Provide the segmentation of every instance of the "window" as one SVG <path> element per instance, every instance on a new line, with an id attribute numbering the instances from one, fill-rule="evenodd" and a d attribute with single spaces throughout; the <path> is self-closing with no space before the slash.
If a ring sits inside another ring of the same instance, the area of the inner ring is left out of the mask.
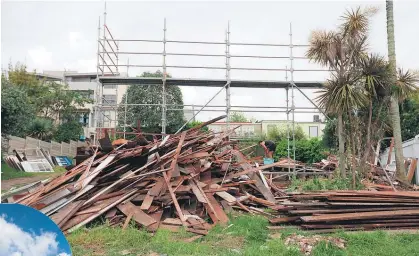
<path id="1" fill-rule="evenodd" d="M 320 136 L 318 134 L 318 126 L 309 126 L 309 137 L 312 138 Z"/>
<path id="2" fill-rule="evenodd" d="M 103 105 L 116 105 L 117 103 L 116 95 L 103 95 Z"/>
<path id="3" fill-rule="evenodd" d="M 117 87 L 117 85 L 113 84 L 107 84 L 102 87 L 105 89 L 116 89 Z"/>
<path id="4" fill-rule="evenodd" d="M 89 123 L 89 113 L 81 113 L 79 117 L 79 123 L 81 123 L 83 127 L 88 127 Z"/>

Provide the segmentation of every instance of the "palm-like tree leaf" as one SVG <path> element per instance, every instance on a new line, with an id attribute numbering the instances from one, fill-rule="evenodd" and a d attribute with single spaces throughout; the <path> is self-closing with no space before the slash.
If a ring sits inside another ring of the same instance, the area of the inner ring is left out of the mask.
<path id="1" fill-rule="evenodd" d="M 369 93 L 370 97 L 384 96 L 386 94 L 389 76 L 389 67 L 386 61 L 382 56 L 376 54 L 372 54 L 361 60 L 361 64 L 362 76 L 365 80 L 364 86 L 367 92 Z"/>
<path id="2" fill-rule="evenodd" d="M 401 101 L 402 101 L 419 91 L 419 76 L 417 72 L 413 72 L 408 70 L 404 73 L 403 69 L 398 68 L 398 78 L 396 84 L 395 92 L 397 93 L 400 102 Z"/>

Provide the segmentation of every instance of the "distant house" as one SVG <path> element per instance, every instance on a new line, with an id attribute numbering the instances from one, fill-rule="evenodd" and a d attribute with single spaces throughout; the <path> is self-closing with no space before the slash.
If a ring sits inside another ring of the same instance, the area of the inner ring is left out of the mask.
<path id="1" fill-rule="evenodd" d="M 287 120 L 262 120 L 254 123 L 250 122 L 246 122 L 240 123 L 230 122 L 230 128 L 241 126 L 235 130 L 233 137 L 254 137 L 262 135 L 262 134 L 267 135 L 269 131 L 275 127 L 279 129 L 287 129 Z M 313 122 L 295 122 L 295 126 L 301 127 L 303 131 L 307 138 L 315 138 L 323 136 L 323 130 L 326 124 L 322 122 L 317 118 L 314 118 Z M 227 130 L 227 122 L 216 122 L 208 126 L 211 131 L 217 132 L 221 132 Z M 292 123 L 293 122 L 289 121 L 289 128 L 292 132 Z"/>
<path id="2" fill-rule="evenodd" d="M 311 138 L 322 137 L 323 135 L 323 128 L 324 130 L 326 124 L 322 122 L 316 122 L 312 121 L 314 122 L 295 122 L 295 126 L 297 126 L 301 127 L 304 133 L 307 137 L 307 138 Z M 261 129 L 265 135 L 266 134 L 272 129 L 275 127 L 279 129 L 287 129 L 287 121 L 285 120 L 263 120 L 261 121 L 260 122 L 262 127 L 261 128 Z M 292 130 L 292 123 L 293 122 L 289 121 L 289 128 L 291 132 Z"/>
<path id="3" fill-rule="evenodd" d="M 261 124 L 259 123 L 243 122 L 237 123 L 239 122 L 230 122 L 230 128 L 233 128 L 238 127 L 235 131 L 233 135 L 230 137 L 254 137 L 260 135 L 261 135 Z M 214 123 L 213 123 L 208 126 L 209 130 L 216 132 L 222 132 L 227 130 L 227 123 L 225 122 L 216 122 Z"/>

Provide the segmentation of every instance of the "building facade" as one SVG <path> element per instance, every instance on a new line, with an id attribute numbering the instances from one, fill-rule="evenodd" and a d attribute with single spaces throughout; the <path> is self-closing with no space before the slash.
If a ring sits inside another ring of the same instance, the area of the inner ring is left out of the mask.
<path id="1" fill-rule="evenodd" d="M 230 128 L 238 127 L 232 137 L 245 138 L 257 137 L 263 135 L 267 135 L 269 131 L 275 127 L 280 130 L 284 129 L 285 131 L 287 128 L 287 120 L 263 120 L 253 123 L 249 122 L 239 123 L 230 122 Z M 307 138 L 317 138 L 323 136 L 323 130 L 326 124 L 320 121 L 316 122 L 295 122 L 295 125 L 301 127 L 303 131 Z M 209 129 L 215 132 L 221 132 L 227 130 L 227 126 L 226 122 L 216 122 L 208 126 Z M 292 129 L 292 124 L 293 123 L 289 122 L 290 130 Z"/>
<path id="2" fill-rule="evenodd" d="M 79 115 L 79 122 L 82 124 L 85 136 L 88 137 L 94 136 L 97 132 L 97 121 L 101 121 L 101 127 L 113 131 L 117 126 L 118 114 L 116 104 L 121 102 L 124 95 L 128 87 L 127 85 L 103 85 L 103 101 L 102 114 L 97 114 L 93 103 L 87 104 L 77 107 L 77 112 Z M 96 80 L 97 74 L 95 73 L 79 73 L 75 71 L 44 71 L 43 74 L 38 75 L 53 79 L 54 77 L 56 82 L 64 83 L 68 85 L 70 90 L 76 91 L 81 94 L 83 94 L 90 99 L 94 100 L 96 96 L 97 84 Z"/>

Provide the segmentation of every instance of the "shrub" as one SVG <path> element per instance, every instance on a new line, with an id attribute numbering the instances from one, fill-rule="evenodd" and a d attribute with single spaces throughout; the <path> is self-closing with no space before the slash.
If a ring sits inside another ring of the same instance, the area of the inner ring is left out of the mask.
<path id="1" fill-rule="evenodd" d="M 296 140 L 295 144 L 296 148 L 296 160 L 306 163 L 312 163 L 321 161 L 325 156 L 325 152 L 326 150 L 323 145 L 322 141 L 317 138 L 308 139 Z M 287 157 L 287 151 L 288 145 L 287 140 L 281 140 L 277 142 L 277 145 L 274 158 L 277 160 L 280 158 Z M 293 158 L 293 142 L 294 141 L 290 140 L 290 157 Z"/>

